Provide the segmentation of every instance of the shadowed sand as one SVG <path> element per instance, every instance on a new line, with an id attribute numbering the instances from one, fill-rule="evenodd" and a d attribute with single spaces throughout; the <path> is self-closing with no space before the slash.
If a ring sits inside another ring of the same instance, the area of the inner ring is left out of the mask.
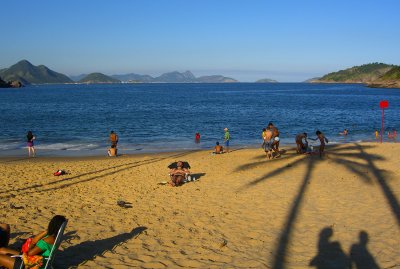
<path id="1" fill-rule="evenodd" d="M 60 268 L 272 268 L 344 268 L 352 262 L 354 268 L 400 268 L 400 171 L 399 144 L 371 144 L 366 143 L 328 146 L 326 155 L 322 160 L 317 156 L 296 155 L 290 147 L 280 159 L 267 160 L 261 149 L 237 149 L 228 154 L 212 155 L 207 151 L 124 156 L 116 158 L 95 157 L 85 158 L 37 158 L 33 159 L 11 158 L 0 159 L 0 193 L 1 221 L 10 223 L 12 228 L 12 245 L 18 245 L 18 238 L 26 238 L 30 232 L 45 229 L 49 219 L 55 214 L 64 214 L 69 220 L 65 240 L 62 244 L 63 251 L 58 254 L 56 264 Z M 176 188 L 157 184 L 168 179 L 168 164 L 178 160 L 187 160 L 192 167 L 192 171 L 199 180 Z M 52 173 L 59 169 L 68 170 L 70 174 L 55 178 Z M 118 206 L 117 201 L 125 201 L 129 206 Z"/>

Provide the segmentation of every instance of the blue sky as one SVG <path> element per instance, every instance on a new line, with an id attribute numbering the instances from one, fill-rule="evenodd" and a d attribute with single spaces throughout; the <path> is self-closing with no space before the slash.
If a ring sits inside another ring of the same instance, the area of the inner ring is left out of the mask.
<path id="1" fill-rule="evenodd" d="M 43 64 L 56 71 L 69 75 L 96 72 L 102 72 L 108 75 L 130 73 L 149 74 L 155 76 L 165 72 L 191 70 L 196 76 L 214 74 L 230 76 L 241 81 L 253 81 L 263 78 L 269 78 L 284 82 L 297 82 L 352 66 L 373 62 L 400 64 L 400 0 L 336 0 L 332 1 L 314 0 L 293 1 L 247 0 L 143 0 L 95 1 L 71 0 L 65 1 L 43 0 L 39 1 L 26 0 L 22 1 L 2 1 L 0 49 L 0 68 L 5 68 L 25 58 L 35 65 Z"/>

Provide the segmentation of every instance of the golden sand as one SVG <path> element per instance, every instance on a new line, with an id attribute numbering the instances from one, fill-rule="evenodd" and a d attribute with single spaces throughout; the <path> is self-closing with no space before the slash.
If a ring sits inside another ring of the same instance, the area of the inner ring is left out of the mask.
<path id="1" fill-rule="evenodd" d="M 1 222 L 11 223 L 12 231 L 11 245 L 18 245 L 18 238 L 26 238 L 30 232 L 46 229 L 49 219 L 56 214 L 65 215 L 69 220 L 66 235 L 55 264 L 57 268 L 303 268 L 310 268 L 310 263 L 317 268 L 332 268 L 323 263 L 337 264 L 335 268 L 346 262 L 360 263 L 360 256 L 371 269 L 376 264 L 381 268 L 400 268 L 400 144 L 347 144 L 328 147 L 326 156 L 321 160 L 318 156 L 296 155 L 294 149 L 289 148 L 280 159 L 268 160 L 261 149 L 237 149 L 228 154 L 213 155 L 208 151 L 123 156 L 116 158 L 97 157 L 83 158 L 0 158 L 0 192 Z M 158 184 L 168 179 L 168 164 L 178 160 L 188 161 L 197 180 L 179 187 Z M 68 170 L 70 174 L 59 177 L 52 176 L 57 169 Z M 360 243 L 360 232 L 363 236 Z"/>

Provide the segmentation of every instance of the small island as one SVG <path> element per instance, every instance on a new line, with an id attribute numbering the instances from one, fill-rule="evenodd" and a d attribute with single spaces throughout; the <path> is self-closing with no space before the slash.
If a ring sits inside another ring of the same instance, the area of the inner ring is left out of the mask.
<path id="1" fill-rule="evenodd" d="M 263 79 L 261 79 L 254 82 L 256 83 L 278 83 L 278 81 L 271 79 L 265 78 Z"/>

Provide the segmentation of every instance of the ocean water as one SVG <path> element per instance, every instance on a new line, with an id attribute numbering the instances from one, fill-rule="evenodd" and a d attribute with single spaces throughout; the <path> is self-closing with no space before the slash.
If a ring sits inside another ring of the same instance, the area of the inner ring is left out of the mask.
<path id="1" fill-rule="evenodd" d="M 26 132 L 31 129 L 36 137 L 35 146 L 39 154 L 50 155 L 92 155 L 105 154 L 108 144 L 109 131 L 113 130 L 120 136 L 119 147 L 120 153 L 133 153 L 201 149 L 213 148 L 216 141 L 223 142 L 223 128 L 229 128 L 231 136 L 231 147 L 253 147 L 261 145 L 261 130 L 271 121 L 279 128 L 283 144 L 294 145 L 294 136 L 301 132 L 307 132 L 311 137 L 315 137 L 315 130 L 322 130 L 332 143 L 375 140 L 374 129 L 380 130 L 382 113 L 379 107 L 379 100 L 389 100 L 389 107 L 385 112 L 385 131 L 400 130 L 400 89 L 373 89 L 355 84 L 318 84 L 296 83 L 259 84 L 251 83 L 237 83 L 233 84 L 122 84 L 100 85 L 36 85 L 18 89 L 0 89 L 0 155 L 19 155 L 26 154 Z M 201 133 L 201 142 L 196 145 L 194 138 L 196 132 Z M 345 128 L 349 129 L 349 134 L 346 138 L 338 134 Z"/>

